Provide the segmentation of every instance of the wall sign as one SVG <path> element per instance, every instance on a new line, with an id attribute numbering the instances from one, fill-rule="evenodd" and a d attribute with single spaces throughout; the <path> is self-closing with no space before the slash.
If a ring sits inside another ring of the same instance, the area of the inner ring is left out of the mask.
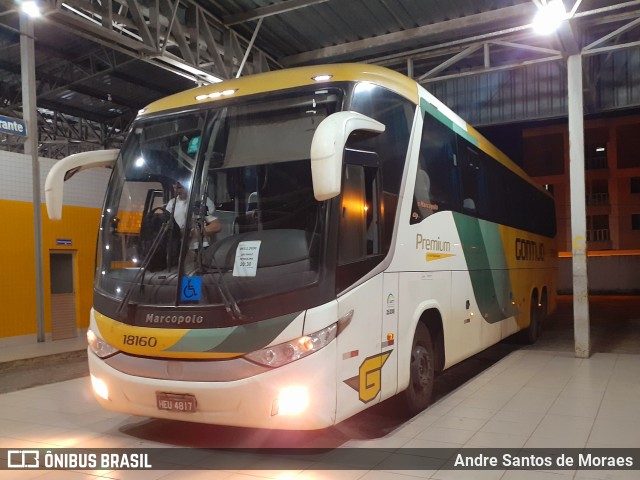
<path id="1" fill-rule="evenodd" d="M 22 120 L 4 116 L 0 115 L 0 133 L 8 134 L 23 137 L 27 137 L 27 130 L 26 123 Z"/>

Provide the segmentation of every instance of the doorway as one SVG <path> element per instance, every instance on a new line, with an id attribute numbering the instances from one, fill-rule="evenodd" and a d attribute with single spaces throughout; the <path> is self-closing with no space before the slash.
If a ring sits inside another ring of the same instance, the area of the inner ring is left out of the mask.
<path id="1" fill-rule="evenodd" d="M 50 279 L 51 311 L 52 341 L 73 338 L 77 337 L 76 318 L 76 302 L 74 270 L 75 252 L 59 251 L 50 251 Z"/>

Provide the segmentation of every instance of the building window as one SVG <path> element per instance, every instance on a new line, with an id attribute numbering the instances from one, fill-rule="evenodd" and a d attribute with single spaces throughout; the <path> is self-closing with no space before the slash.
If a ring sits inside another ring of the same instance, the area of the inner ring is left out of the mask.
<path id="1" fill-rule="evenodd" d="M 608 168 L 607 150 L 608 136 L 608 128 L 604 127 L 600 127 L 598 128 L 587 128 L 585 132 L 585 142 L 584 146 L 585 150 L 585 169 L 589 170 L 596 169 L 604 169 Z"/>
<path id="2" fill-rule="evenodd" d="M 632 214 L 631 217 L 631 228 L 636 231 L 640 230 L 640 214 Z"/>
<path id="3" fill-rule="evenodd" d="M 631 177 L 630 180 L 630 193 L 634 194 L 639 193 L 640 193 L 640 177 Z"/>
<path id="4" fill-rule="evenodd" d="M 559 133 L 540 136 L 525 137 L 523 140 L 523 152 L 524 159 L 523 169 L 532 177 L 542 176 L 560 175 L 564 174 L 564 161 L 565 147 L 563 134 Z"/>
<path id="5" fill-rule="evenodd" d="M 588 215 L 586 219 L 587 221 L 587 240 L 592 242 L 610 241 L 609 219 L 608 215 Z"/>
<path id="6" fill-rule="evenodd" d="M 605 169 L 608 167 L 608 163 L 606 149 L 606 144 L 597 143 L 595 144 L 591 144 L 585 145 L 585 169 L 589 170 L 596 169 Z"/>
<path id="7" fill-rule="evenodd" d="M 617 128 L 617 149 L 618 155 L 617 162 L 618 168 L 629 168 L 640 167 L 640 157 L 637 153 L 640 149 L 640 137 L 638 134 L 638 128 L 640 128 L 640 123 L 634 123 L 636 124 L 622 125 Z"/>
<path id="8" fill-rule="evenodd" d="M 605 179 L 596 179 L 591 181 L 587 181 L 586 186 L 586 204 L 589 206 L 597 206 L 608 205 L 609 203 L 608 181 Z"/>

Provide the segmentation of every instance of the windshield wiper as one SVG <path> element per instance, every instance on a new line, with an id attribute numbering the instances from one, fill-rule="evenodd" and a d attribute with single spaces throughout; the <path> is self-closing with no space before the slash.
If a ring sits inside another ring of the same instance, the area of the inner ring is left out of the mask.
<path id="1" fill-rule="evenodd" d="M 174 225 L 174 216 L 173 212 L 166 218 L 158 232 L 154 238 L 152 244 L 144 257 L 140 267 L 133 279 L 130 283 L 121 302 L 116 311 L 116 315 L 121 318 L 123 313 L 128 306 L 131 295 L 135 286 L 139 286 L 144 287 L 143 280 L 147 269 L 158 248 L 167 234 L 171 231 Z M 168 258 L 167 260 L 167 266 L 169 263 Z"/>
<path id="2" fill-rule="evenodd" d="M 212 257 L 212 262 L 216 270 L 216 272 L 205 269 L 201 270 L 203 274 L 211 274 L 213 277 L 215 285 L 219 293 L 225 307 L 225 309 L 234 319 L 242 321 L 246 320 L 246 318 L 242 313 L 236 301 L 226 283 L 222 272 L 214 259 Z M 214 274 L 217 273 L 217 276 Z"/>
<path id="3" fill-rule="evenodd" d="M 201 201 L 196 203 L 195 207 L 196 211 L 196 227 L 198 231 L 198 250 L 196 255 L 197 267 L 197 271 L 203 274 L 212 274 L 214 282 L 227 312 L 236 320 L 245 320 L 246 318 L 242 313 L 233 295 L 225 282 L 223 274 L 215 259 L 215 254 L 211 254 L 211 261 L 216 271 L 210 271 L 209 267 L 205 267 L 202 258 L 204 247 L 204 242 L 206 219 L 208 212 L 208 208 L 206 203 L 207 197 L 207 189 L 205 188 Z"/>
<path id="4" fill-rule="evenodd" d="M 232 293 L 224 279 L 224 275 L 215 258 L 215 252 L 211 257 L 211 262 L 216 270 L 212 270 L 207 267 L 205 267 L 202 261 L 202 248 L 200 248 L 197 255 L 198 267 L 198 271 L 204 274 L 208 274 L 212 275 L 214 283 L 222 301 L 225 310 L 236 320 L 246 320 Z M 200 233 L 202 239 L 203 230 Z M 201 242 L 199 246 L 203 246 Z"/>

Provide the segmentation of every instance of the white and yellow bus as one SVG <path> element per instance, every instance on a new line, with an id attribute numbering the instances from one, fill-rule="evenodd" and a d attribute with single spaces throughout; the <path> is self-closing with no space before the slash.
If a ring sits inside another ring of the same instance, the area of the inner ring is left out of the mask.
<path id="1" fill-rule="evenodd" d="M 332 425 L 399 393 L 413 414 L 429 406 L 435 374 L 515 333 L 533 343 L 548 312 L 555 308 L 555 218 L 553 198 L 495 147 L 416 82 L 396 72 L 370 65 L 347 64 L 305 67 L 250 76 L 190 90 L 156 102 L 140 111 L 121 150 L 77 154 L 55 164 L 45 186 L 50 217 L 61 216 L 64 175 L 95 166 L 112 166 L 99 232 L 94 300 L 88 335 L 91 378 L 97 400 L 107 409 L 144 416 L 229 425 L 283 429 L 316 429 Z"/>

